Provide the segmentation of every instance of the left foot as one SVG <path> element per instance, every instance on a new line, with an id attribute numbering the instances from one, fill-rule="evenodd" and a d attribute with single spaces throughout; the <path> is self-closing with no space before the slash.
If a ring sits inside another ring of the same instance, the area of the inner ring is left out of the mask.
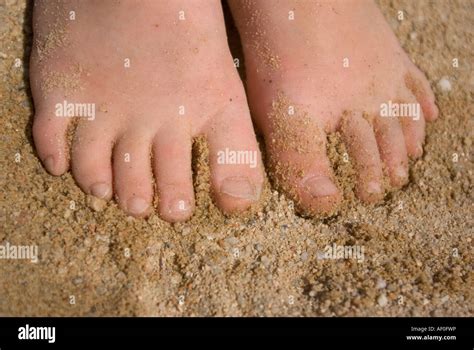
<path id="1" fill-rule="evenodd" d="M 326 152 L 326 135 L 340 129 L 350 157 L 354 160 L 357 175 L 357 196 L 365 202 L 373 202 L 383 198 L 383 166 L 393 187 L 400 187 L 408 181 L 408 157 L 417 158 L 423 154 L 425 119 L 429 121 L 436 119 L 438 112 L 430 86 L 424 75 L 408 58 L 376 5 L 371 1 L 326 1 L 264 0 L 243 2 L 231 0 L 230 4 L 242 41 L 246 60 L 247 86 L 250 107 L 256 124 L 264 136 L 273 178 L 277 185 L 293 199 L 302 210 L 310 214 L 331 213 L 341 200 L 341 193 L 334 181 L 334 176 Z M 381 115 L 381 107 L 393 103 L 411 104 L 415 113 L 418 104 L 419 112 L 398 118 L 391 118 Z"/>
<path id="2" fill-rule="evenodd" d="M 168 222 L 186 221 L 192 215 L 195 204 L 191 159 L 192 138 L 205 135 L 209 146 L 211 187 L 217 205 L 225 214 L 244 211 L 258 201 L 263 181 L 263 169 L 243 87 L 235 69 L 228 46 L 220 0 L 121 1 L 109 0 L 64 0 L 59 1 L 35 1 L 33 23 L 35 40 L 30 63 L 31 87 L 35 105 L 33 135 L 38 154 L 48 171 L 54 175 L 61 175 L 71 167 L 74 178 L 85 193 L 108 200 L 114 195 L 119 205 L 127 214 L 137 217 L 147 217 L 154 209 L 155 193 L 158 198 L 158 210 L 161 217 Z M 72 139 L 70 151 L 67 140 L 67 128 L 73 125 L 73 116 L 77 127 L 70 128 Z M 235 159 L 225 159 L 221 154 L 233 154 Z M 70 12 L 78 17 L 70 21 Z M 235 153 L 244 155 L 236 161 Z"/>

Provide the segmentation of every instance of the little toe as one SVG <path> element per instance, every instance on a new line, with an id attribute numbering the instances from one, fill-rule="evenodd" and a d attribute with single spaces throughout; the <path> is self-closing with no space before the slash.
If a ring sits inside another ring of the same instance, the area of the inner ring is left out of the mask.
<path id="1" fill-rule="evenodd" d="M 424 114 L 422 110 L 420 110 L 418 115 L 414 116 L 404 116 L 399 118 L 400 122 L 403 132 L 408 156 L 414 159 L 420 158 L 423 154 L 423 145 L 425 137 L 425 123 Z M 408 90 L 401 94 L 404 95 L 400 97 L 400 101 L 405 104 L 415 105 L 419 103 L 417 101 L 413 93 L 412 95 Z"/>
<path id="2" fill-rule="evenodd" d="M 57 117 L 54 110 L 50 108 L 45 108 L 37 107 L 35 114 L 32 131 L 35 144 L 38 155 L 47 171 L 51 174 L 57 176 L 61 175 L 67 171 L 69 167 L 69 153 L 66 135 L 70 119 L 68 118 Z"/>
<path id="3" fill-rule="evenodd" d="M 416 98 L 416 100 L 420 103 L 424 116 L 427 121 L 432 121 L 436 120 L 439 114 L 439 110 L 435 102 L 435 97 L 430 85 L 426 77 L 414 64 L 410 62 L 411 67 L 410 72 L 406 74 L 405 79 L 405 83 L 407 87 L 412 93 Z"/>

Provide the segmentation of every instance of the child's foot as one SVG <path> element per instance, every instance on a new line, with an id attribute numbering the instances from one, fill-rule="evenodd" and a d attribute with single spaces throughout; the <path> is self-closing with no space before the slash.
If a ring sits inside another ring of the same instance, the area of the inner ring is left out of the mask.
<path id="1" fill-rule="evenodd" d="M 369 202 L 383 198 L 382 169 L 386 167 L 392 186 L 399 187 L 408 181 L 408 157 L 419 158 L 423 151 L 425 120 L 434 120 L 438 113 L 433 94 L 425 77 L 408 58 L 377 7 L 372 1 L 337 1 L 251 0 L 245 1 L 231 0 L 230 5 L 241 36 L 246 62 L 249 103 L 257 125 L 263 133 L 274 179 L 308 213 L 331 213 L 342 197 L 334 182 L 333 173 L 326 152 L 326 134 L 340 129 L 350 156 L 354 161 L 358 176 L 357 195 L 363 200 Z M 390 109 L 390 103 L 411 103 L 410 117 L 393 118 L 380 116 L 383 104 Z M 421 105 L 421 111 L 416 114 L 417 102 Z"/>
<path id="2" fill-rule="evenodd" d="M 169 221 L 180 221 L 191 217 L 194 205 L 191 159 L 192 137 L 203 133 L 207 138 L 210 149 L 211 184 L 218 206 L 227 213 L 244 210 L 258 199 L 263 181 L 261 162 L 243 88 L 236 72 L 228 49 L 221 5 L 218 0 L 126 1 L 35 1 L 34 20 L 35 41 L 31 61 L 31 83 L 35 106 L 33 133 L 38 154 L 49 173 L 60 175 L 68 170 L 70 161 L 74 177 L 84 192 L 109 200 L 114 192 L 120 207 L 133 216 L 145 216 L 152 211 L 155 185 L 158 196 L 160 216 Z M 239 151 L 251 153 L 241 164 L 234 164 L 233 158 L 218 156 Z M 69 158 L 67 129 L 73 125 L 78 121 L 75 126 Z"/>

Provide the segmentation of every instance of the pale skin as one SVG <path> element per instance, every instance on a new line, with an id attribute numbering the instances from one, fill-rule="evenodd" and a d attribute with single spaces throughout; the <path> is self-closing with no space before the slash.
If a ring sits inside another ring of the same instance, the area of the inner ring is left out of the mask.
<path id="1" fill-rule="evenodd" d="M 408 159 L 422 156 L 425 121 L 435 120 L 438 113 L 429 84 L 424 76 L 403 51 L 375 4 L 369 1 L 329 1 L 323 2 L 284 0 L 230 1 L 230 7 L 240 33 L 246 61 L 248 102 L 228 48 L 220 2 L 216 0 L 184 1 L 62 1 L 59 7 L 48 1 L 36 1 L 34 16 L 35 46 L 32 51 L 30 71 L 35 110 L 33 134 L 38 154 L 47 170 L 54 175 L 61 175 L 70 169 L 79 186 L 87 193 L 108 200 L 115 196 L 120 207 L 131 216 L 145 217 L 153 211 L 153 196 L 158 195 L 158 212 L 163 219 L 172 222 L 187 220 L 193 214 L 194 202 L 191 163 L 191 148 L 193 136 L 204 135 L 209 143 L 212 190 L 217 206 L 226 213 L 242 212 L 258 201 L 263 183 L 263 169 L 248 106 L 258 130 L 263 133 L 270 164 L 283 163 L 302 170 L 304 175 L 281 176 L 282 187 L 304 212 L 311 214 L 327 213 L 335 209 L 342 199 L 326 154 L 325 142 L 326 134 L 340 129 L 358 174 L 357 195 L 368 203 L 383 198 L 382 174 L 385 169 L 393 187 L 400 187 L 408 181 Z M 272 104 L 282 94 L 307 114 L 311 125 L 295 131 L 301 135 L 292 142 L 308 141 L 311 152 L 300 153 L 272 146 L 270 142 L 276 135 L 270 119 Z M 64 100 L 93 102 L 100 107 L 94 121 L 80 120 L 75 130 L 69 151 L 66 133 L 72 119 L 55 116 L 54 105 Z M 417 121 L 410 119 L 385 119 L 378 116 L 380 104 L 389 100 L 420 103 L 423 116 Z M 257 151 L 257 167 L 217 163 L 217 152 L 226 149 Z M 41 57 L 35 49 L 48 34 L 59 16 L 66 16 L 62 25 L 68 38 Z M 78 63 L 80 67 L 79 88 L 72 88 L 60 84 L 44 87 L 48 72 L 70 72 Z M 73 22 L 66 19 L 71 8 L 78 15 Z M 256 22 L 248 20 L 257 14 L 265 17 Z M 288 20 L 288 11 L 294 11 L 294 20 Z M 343 67 L 343 58 L 349 58 L 349 67 Z M 263 54 L 257 52 L 258 47 L 265 47 Z M 268 55 L 277 58 L 269 63 Z M 311 129 L 321 131 L 310 135 Z"/>
<path id="2" fill-rule="evenodd" d="M 408 180 L 408 157 L 419 158 L 423 152 L 425 122 L 436 119 L 438 112 L 433 93 L 424 75 L 410 60 L 401 47 L 380 11 L 373 1 L 322 1 L 264 0 L 244 2 L 230 0 L 230 4 L 241 36 L 246 60 L 248 97 L 252 114 L 256 123 L 263 132 L 271 159 L 288 163 L 304 170 L 304 176 L 281 179 L 286 188 L 294 188 L 294 196 L 308 213 L 331 212 L 340 202 L 341 194 L 333 180 L 333 171 L 327 158 L 325 144 L 319 146 L 321 137 L 309 138 L 314 143 L 313 152 L 306 154 L 269 148 L 272 132 L 268 118 L 272 103 L 277 95 L 282 92 L 308 112 L 311 122 L 327 134 L 339 130 L 343 135 L 349 156 L 355 165 L 358 176 L 357 194 L 362 201 L 371 202 L 378 201 L 383 197 L 382 170 L 384 165 L 392 186 L 396 188 L 403 186 Z M 419 121 L 408 118 L 379 118 L 380 104 L 390 100 L 411 103 L 420 103 L 422 111 Z M 253 53 L 255 39 L 258 43 L 265 42 L 272 55 L 278 57 L 278 68 L 271 64 L 265 64 L 266 56 Z M 258 30 L 248 28 L 247 19 L 256 13 L 260 15 Z M 305 126 L 298 134 L 304 135 L 309 126 Z"/>

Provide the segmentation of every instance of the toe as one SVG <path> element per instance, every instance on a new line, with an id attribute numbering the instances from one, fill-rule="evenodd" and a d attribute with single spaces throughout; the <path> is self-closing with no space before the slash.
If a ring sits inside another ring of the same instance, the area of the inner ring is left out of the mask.
<path id="1" fill-rule="evenodd" d="M 133 216 L 138 217 L 144 217 L 151 213 L 152 209 L 153 191 L 153 185 L 150 154 L 151 156 L 151 144 L 152 138 L 146 130 L 137 130 L 128 132 L 119 139 L 113 153 L 114 186 L 118 204 L 124 211 Z"/>
<path id="2" fill-rule="evenodd" d="M 38 155 L 47 171 L 53 175 L 61 175 L 67 171 L 69 166 L 68 146 L 66 136 L 68 127 L 70 120 L 69 118 L 56 117 L 54 110 L 46 108 L 37 108 L 35 114 L 32 132 L 36 148 Z"/>
<path id="3" fill-rule="evenodd" d="M 400 117 L 400 121 L 403 132 L 408 156 L 414 159 L 421 157 L 423 154 L 423 144 L 425 136 L 425 123 L 424 114 L 421 109 L 418 116 L 414 117 Z M 401 94 L 400 101 L 404 101 L 401 103 L 408 103 L 412 105 L 418 104 L 415 96 L 408 91 Z"/>
<path id="4" fill-rule="evenodd" d="M 403 132 L 400 124 L 398 120 L 394 118 L 378 117 L 374 119 L 374 130 L 381 158 L 385 165 L 390 179 L 391 185 L 395 187 L 402 187 L 408 180 L 408 160 L 405 142 Z"/>
<path id="5" fill-rule="evenodd" d="M 165 220 L 171 222 L 177 222 L 184 221 L 190 218 L 194 209 L 194 195 L 192 178 L 191 159 L 192 150 L 191 135 L 189 131 L 183 125 L 172 130 L 165 129 L 156 135 L 153 145 L 153 167 L 155 175 L 159 201 L 159 212 L 161 217 Z"/>
<path id="6" fill-rule="evenodd" d="M 236 108 L 228 110 L 208 127 L 206 135 L 208 140 L 210 154 L 209 158 L 211 170 L 211 186 L 217 206 L 225 213 L 231 213 L 244 211 L 259 200 L 263 184 L 263 170 L 261 157 L 249 113 L 246 107 Z"/>
<path id="7" fill-rule="evenodd" d="M 266 141 L 272 178 L 278 187 L 282 189 L 288 196 L 296 202 L 298 209 L 305 214 L 312 215 L 331 214 L 336 210 L 342 198 L 339 188 L 335 185 L 333 172 L 328 158 L 326 152 L 326 135 L 323 130 L 315 125 L 307 125 L 307 130 L 300 130 L 300 137 L 297 142 L 305 146 L 302 148 L 291 148 L 282 147 L 274 142 L 273 136 L 267 137 Z"/>
<path id="8" fill-rule="evenodd" d="M 409 73 L 405 76 L 405 83 L 407 87 L 412 93 L 420 104 L 424 115 L 427 121 L 434 121 L 438 117 L 439 113 L 438 107 L 436 106 L 434 94 L 426 77 L 414 64 L 410 62 L 411 68 Z"/>
<path id="9" fill-rule="evenodd" d="M 101 127 L 90 121 L 84 121 L 79 124 L 76 130 L 72 147 L 72 152 L 71 167 L 75 179 L 84 192 L 102 199 L 110 199 L 113 193 L 112 178 L 112 150 L 116 131 L 109 126 L 105 127 Z"/>
<path id="10" fill-rule="evenodd" d="M 366 202 L 374 202 L 379 200 L 383 197 L 382 174 L 382 166 L 376 140 L 372 126 L 360 113 L 347 113 L 342 117 L 341 130 L 350 158 L 353 159 L 357 175 L 357 187 L 356 191 L 359 198 Z"/>

